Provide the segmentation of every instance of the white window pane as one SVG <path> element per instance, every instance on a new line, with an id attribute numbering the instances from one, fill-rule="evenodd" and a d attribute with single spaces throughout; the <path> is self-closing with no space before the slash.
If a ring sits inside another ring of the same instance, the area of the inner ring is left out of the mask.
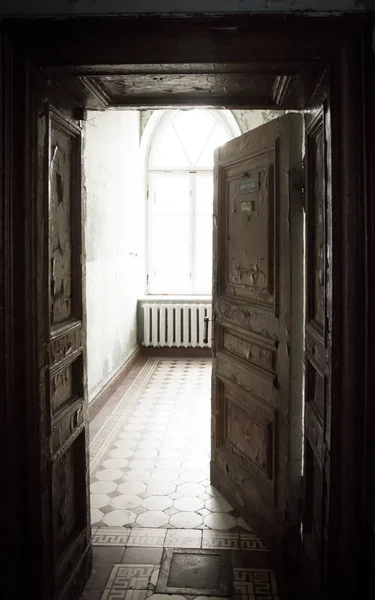
<path id="1" fill-rule="evenodd" d="M 206 215 L 200 215 L 196 217 L 195 246 L 195 264 L 197 268 L 210 266 L 212 262 L 212 216 Z"/>
<path id="2" fill-rule="evenodd" d="M 213 131 L 210 136 L 206 146 L 203 152 L 197 161 L 196 166 L 200 168 L 213 168 L 214 160 L 214 150 L 228 141 L 230 137 L 227 131 L 223 125 L 217 122 Z"/>
<path id="3" fill-rule="evenodd" d="M 168 111 L 168 120 L 164 119 L 151 147 L 149 166 L 150 198 L 148 202 L 150 225 L 149 254 L 150 258 L 149 271 L 149 292 L 161 294 L 212 294 L 212 250 L 213 160 L 214 150 L 229 140 L 232 136 L 223 123 L 215 118 L 216 111 L 194 109 L 185 111 Z"/>
<path id="4" fill-rule="evenodd" d="M 150 175 L 150 187 L 152 206 L 152 212 L 155 214 L 167 214 L 171 215 L 176 214 L 190 214 L 190 173 L 159 173 Z"/>
<path id="5" fill-rule="evenodd" d="M 196 174 L 195 190 L 196 196 L 195 200 L 196 214 L 205 214 L 212 215 L 213 207 L 213 172 Z"/>
<path id="6" fill-rule="evenodd" d="M 169 122 L 167 124 L 153 142 L 150 156 L 149 169 L 168 169 L 189 168 L 190 164 L 188 159 L 182 147 L 178 138 Z"/>
<path id="7" fill-rule="evenodd" d="M 154 273 L 151 281 L 150 292 L 156 294 L 192 294 L 192 284 L 189 269 L 183 269 L 174 267 L 165 267 L 163 268 L 157 268 Z"/>
<path id="8" fill-rule="evenodd" d="M 212 266 L 206 267 L 197 268 L 195 274 L 195 286 L 194 293 L 199 294 L 212 295 Z"/>
<path id="9" fill-rule="evenodd" d="M 157 268 L 167 266 L 178 266 L 182 268 L 189 268 L 190 260 L 190 216 L 156 216 L 153 218 L 152 241 L 151 255 L 153 267 Z"/>
<path id="10" fill-rule="evenodd" d="M 197 159 L 202 152 L 207 139 L 215 123 L 215 119 L 208 111 L 196 109 L 197 110 L 180 111 L 173 120 L 174 126 L 189 158 L 193 166 Z"/>

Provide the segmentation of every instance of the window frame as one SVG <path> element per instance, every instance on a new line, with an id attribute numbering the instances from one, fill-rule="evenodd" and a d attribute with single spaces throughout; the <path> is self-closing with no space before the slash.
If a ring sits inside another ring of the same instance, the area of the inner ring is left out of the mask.
<path id="1" fill-rule="evenodd" d="M 196 223 L 197 219 L 196 204 L 196 183 L 197 173 L 209 173 L 213 176 L 213 168 L 198 168 L 190 166 L 183 168 L 170 168 L 156 169 L 150 168 L 150 161 L 152 149 L 169 121 L 173 122 L 174 117 L 180 112 L 180 110 L 166 110 L 163 116 L 160 118 L 151 138 L 148 148 L 146 163 L 146 230 L 147 234 L 146 245 L 146 256 L 147 260 L 146 269 L 146 296 L 163 296 L 167 297 L 180 296 L 185 296 L 190 298 L 204 296 L 211 296 L 211 292 L 197 292 L 196 281 Z M 154 285 L 153 277 L 154 267 L 152 254 L 153 242 L 152 244 L 153 233 L 152 178 L 153 174 L 161 174 L 164 173 L 190 173 L 190 272 L 189 276 L 190 280 L 190 291 L 179 292 L 163 291 L 159 291 Z M 234 131 L 235 127 L 233 127 L 227 118 L 218 110 L 204 109 L 214 117 L 215 121 L 224 126 L 228 136 L 228 141 L 239 135 L 240 131 Z M 183 147 L 183 141 L 178 134 L 178 136 Z M 201 154 L 203 153 L 206 146 L 206 143 L 202 150 Z"/>

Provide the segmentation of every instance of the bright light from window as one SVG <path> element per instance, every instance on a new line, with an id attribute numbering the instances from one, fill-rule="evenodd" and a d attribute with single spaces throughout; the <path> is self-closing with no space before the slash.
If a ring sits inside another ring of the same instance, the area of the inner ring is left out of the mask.
<path id="1" fill-rule="evenodd" d="M 228 127 L 217 111 L 195 109 L 187 111 L 170 111 L 160 126 L 152 145 L 149 160 L 149 204 L 148 208 L 149 226 L 149 294 L 211 294 L 212 282 L 212 222 L 214 149 L 232 138 Z"/>

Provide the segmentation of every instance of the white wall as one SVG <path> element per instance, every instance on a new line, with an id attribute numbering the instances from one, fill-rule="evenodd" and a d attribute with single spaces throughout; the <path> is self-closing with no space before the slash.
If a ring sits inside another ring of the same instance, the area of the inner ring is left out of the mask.
<path id="1" fill-rule="evenodd" d="M 144 228 L 143 202 L 139 190 L 139 113 L 135 111 L 113 111 L 99 112 L 89 111 L 86 122 L 84 160 L 86 195 L 85 235 L 87 264 L 86 269 L 87 332 L 88 338 L 88 377 L 89 399 L 93 398 L 124 362 L 137 345 L 136 317 L 137 299 L 144 292 L 144 254 L 143 250 Z"/>

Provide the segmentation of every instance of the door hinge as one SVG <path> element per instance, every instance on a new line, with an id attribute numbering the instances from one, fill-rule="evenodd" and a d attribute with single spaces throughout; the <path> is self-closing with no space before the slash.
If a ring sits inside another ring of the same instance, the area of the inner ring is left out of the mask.
<path id="1" fill-rule="evenodd" d="M 148 201 L 149 197 L 149 187 L 147 187 L 146 196 Z"/>
<path id="2" fill-rule="evenodd" d="M 301 169 L 291 169 L 290 174 L 290 184 L 298 191 L 304 188 L 304 185 L 303 168 L 301 165 Z"/>

